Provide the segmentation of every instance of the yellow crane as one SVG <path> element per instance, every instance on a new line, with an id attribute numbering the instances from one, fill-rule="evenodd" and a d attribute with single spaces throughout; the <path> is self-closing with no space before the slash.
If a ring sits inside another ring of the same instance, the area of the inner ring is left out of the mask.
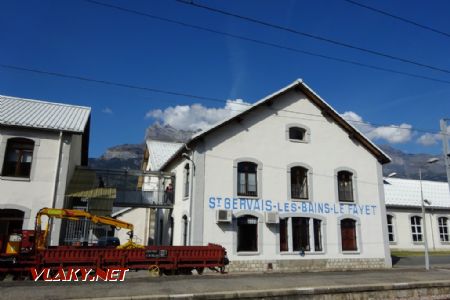
<path id="1" fill-rule="evenodd" d="M 47 238 L 49 230 L 50 222 L 51 217 L 52 218 L 74 220 L 86 219 L 91 221 L 92 223 L 109 225 L 113 226 L 117 228 L 122 228 L 130 230 L 128 231 L 129 238 L 128 242 L 124 244 L 116 247 L 120 249 L 143 248 L 143 246 L 137 244 L 132 241 L 134 228 L 133 224 L 129 223 L 109 217 L 99 216 L 93 215 L 85 211 L 79 210 L 67 209 L 47 208 L 43 208 L 37 213 L 36 218 L 35 228 L 36 232 L 36 248 L 40 250 L 47 248 Z M 42 222 L 41 217 L 46 215 L 49 219 L 46 226 L 45 230 L 41 229 Z"/>

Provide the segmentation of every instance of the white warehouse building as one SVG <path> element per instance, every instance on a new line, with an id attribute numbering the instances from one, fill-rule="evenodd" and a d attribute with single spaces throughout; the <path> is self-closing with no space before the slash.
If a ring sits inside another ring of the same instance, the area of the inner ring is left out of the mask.
<path id="1" fill-rule="evenodd" d="M 293 83 L 256 103 L 241 113 L 197 134 L 175 152 L 161 167 L 162 171 L 175 173 L 176 177 L 173 213 L 165 225 L 174 229 L 169 231 L 174 245 L 202 245 L 210 243 L 220 244 L 226 248 L 230 259 L 230 271 L 299 270 L 324 270 L 362 268 L 385 268 L 391 266 L 387 229 L 382 170 L 382 165 L 389 162 L 390 158 L 342 117 L 302 81 L 298 80 Z"/>
<path id="2" fill-rule="evenodd" d="M 425 239 L 425 226 L 428 248 L 432 251 L 450 250 L 449 228 L 450 208 L 450 199 L 449 184 L 446 182 L 440 182 L 423 180 L 422 185 L 425 210 L 425 220 L 423 220 L 422 211 L 422 201 L 419 180 L 391 178 L 385 178 L 385 194 L 387 213 L 388 235 L 389 242 L 391 249 L 396 250 L 423 251 Z"/>

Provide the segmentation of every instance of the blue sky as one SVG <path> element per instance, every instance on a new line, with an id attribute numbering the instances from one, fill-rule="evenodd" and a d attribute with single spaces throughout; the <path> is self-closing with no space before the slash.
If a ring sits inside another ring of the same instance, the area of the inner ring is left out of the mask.
<path id="1" fill-rule="evenodd" d="M 439 130 L 439 118 L 450 117 L 450 84 L 436 82 L 368 69 L 269 47 L 143 17 L 81 1 L 15 1 L 0 2 L 0 63 L 155 88 L 224 99 L 239 99 L 251 103 L 299 78 L 303 79 L 340 113 L 347 112 L 346 116 L 378 124 L 402 125 L 405 129 L 391 133 L 382 127 L 362 128 L 378 143 L 390 143 L 395 147 L 410 152 L 440 153 L 442 147 L 440 142 L 430 135 L 426 146 L 417 142 L 424 133 L 414 129 Z M 106 148 L 117 144 L 142 142 L 147 127 L 156 121 L 186 126 L 186 122 L 206 124 L 226 115 L 225 104 L 186 97 L 174 96 L 11 70 L 0 68 L 0 94 L 90 106 L 92 114 L 90 156 L 99 156 Z M 318 35 L 446 69 L 450 69 L 450 38 L 409 25 L 350 4 L 342 0 L 315 1 L 230 1 L 201 0 L 200 3 Z M 450 74 L 431 70 L 367 54 L 209 12 L 174 1 L 102 1 L 159 16 L 290 47 L 450 81 Z M 361 2 L 445 31 L 450 31 L 450 1 L 362 1 Z M 174 120 L 173 113 L 185 114 Z M 195 107 L 187 106 L 195 103 L 201 104 Z"/>

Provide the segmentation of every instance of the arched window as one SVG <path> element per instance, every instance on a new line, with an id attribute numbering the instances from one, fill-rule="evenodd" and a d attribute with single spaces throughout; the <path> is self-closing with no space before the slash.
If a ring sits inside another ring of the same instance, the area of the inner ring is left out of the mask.
<path id="1" fill-rule="evenodd" d="M 19 177 L 29 178 L 30 176 L 33 155 L 34 145 L 34 141 L 28 139 L 22 138 L 10 138 L 7 142 L 6 151 L 3 166 L 2 172 L 2 176 Z"/>
<path id="2" fill-rule="evenodd" d="M 341 220 L 340 224 L 341 230 L 341 241 L 342 251 L 357 251 L 358 249 L 357 244 L 356 225 L 356 221 L 348 218 L 346 219 Z"/>
<path id="3" fill-rule="evenodd" d="M 184 168 L 184 197 L 189 197 L 190 191 L 190 168 L 189 164 L 186 164 Z"/>
<path id="4" fill-rule="evenodd" d="M 183 245 L 185 246 L 187 245 L 188 229 L 188 219 L 186 215 L 183 215 L 182 219 L 183 223 Z"/>
<path id="5" fill-rule="evenodd" d="M 349 171 L 340 171 L 337 173 L 338 189 L 338 197 L 339 201 L 348 202 L 352 202 L 354 201 L 353 192 L 353 173 Z"/>
<path id="6" fill-rule="evenodd" d="M 303 167 L 295 166 L 297 167 L 292 167 L 290 172 L 291 188 L 291 198 L 294 199 L 307 199 L 309 198 L 308 191 L 308 169 L 307 169 Z"/>
<path id="7" fill-rule="evenodd" d="M 418 216 L 413 216 L 410 218 L 411 224 L 411 228 L 412 238 L 413 242 L 422 242 L 423 238 L 422 231 L 422 218 Z"/>
<path id="8" fill-rule="evenodd" d="M 394 217 L 391 215 L 387 215 L 387 220 L 388 238 L 389 242 L 393 242 L 395 241 L 394 226 Z"/>
<path id="9" fill-rule="evenodd" d="M 258 167 L 256 163 L 244 161 L 245 162 L 239 162 L 237 166 L 238 172 L 237 180 L 238 196 L 252 196 L 256 197 L 258 195 L 257 188 L 257 169 Z"/>
<path id="10" fill-rule="evenodd" d="M 289 130 L 289 140 L 296 141 L 306 141 L 306 138 L 307 130 L 303 128 L 299 127 L 290 127 Z"/>
<path id="11" fill-rule="evenodd" d="M 440 237 L 440 241 L 443 242 L 449 242 L 448 225 L 448 218 L 446 217 L 439 217 L 438 220 L 439 231 Z"/>
<path id="12" fill-rule="evenodd" d="M 237 218 L 237 252 L 254 252 L 258 251 L 258 218 L 250 215 L 245 215 Z"/>

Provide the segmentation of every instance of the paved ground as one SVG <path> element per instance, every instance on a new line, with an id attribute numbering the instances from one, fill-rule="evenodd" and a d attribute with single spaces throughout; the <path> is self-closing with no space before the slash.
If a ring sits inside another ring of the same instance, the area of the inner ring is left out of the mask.
<path id="1" fill-rule="evenodd" d="M 450 269 L 436 268 L 427 272 L 420 268 L 402 268 L 379 271 L 320 272 L 304 273 L 279 273 L 226 275 L 214 274 L 183 276 L 165 276 L 158 278 L 150 278 L 145 271 L 131 273 L 126 277 L 126 281 L 121 283 L 103 282 L 86 282 L 74 283 L 62 282 L 6 281 L 0 282 L 0 299 L 4 300 L 35 299 L 68 299 L 141 295 L 172 295 L 192 293 L 260 290 L 313 287 L 332 287 L 343 286 L 348 287 L 366 284 L 392 284 L 413 283 L 448 280 L 450 286 Z"/>
<path id="2" fill-rule="evenodd" d="M 425 261 L 424 260 L 424 256 L 410 256 L 408 257 L 393 257 L 392 259 L 394 267 L 417 267 L 424 266 Z M 450 256 L 448 255 L 444 255 L 440 256 L 430 256 L 430 264 L 436 266 L 446 266 L 450 267 Z"/>

